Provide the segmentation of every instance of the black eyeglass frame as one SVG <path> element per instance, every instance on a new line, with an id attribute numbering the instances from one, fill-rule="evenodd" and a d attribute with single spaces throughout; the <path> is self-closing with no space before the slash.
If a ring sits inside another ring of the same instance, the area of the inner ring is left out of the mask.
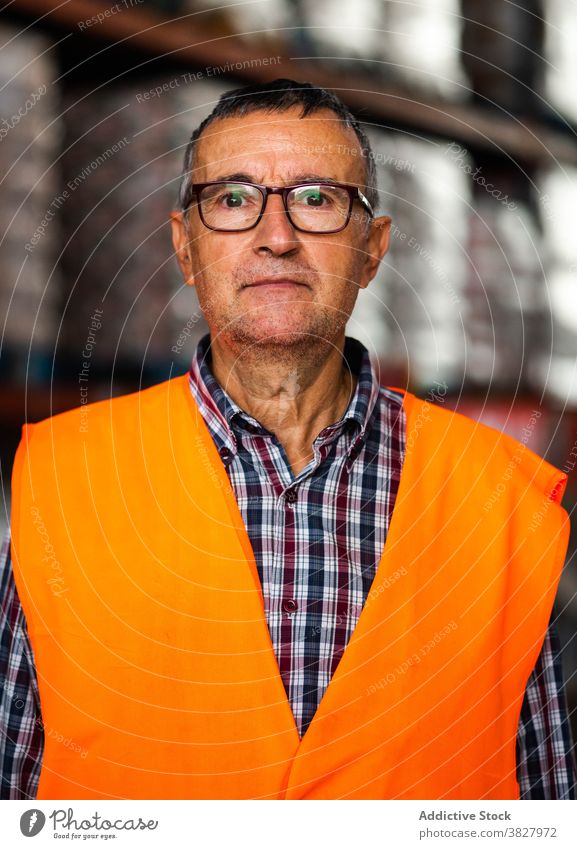
<path id="1" fill-rule="evenodd" d="M 246 227 L 234 229 L 226 229 L 214 227 L 207 224 L 202 213 L 201 203 L 197 203 L 200 219 L 204 226 L 213 231 L 231 233 L 244 232 L 254 228 L 259 224 L 265 211 L 269 195 L 278 195 L 282 196 L 285 212 L 293 228 L 300 232 L 313 233 L 321 235 L 326 235 L 341 232 L 349 225 L 354 201 L 358 200 L 368 213 L 372 220 L 374 216 L 374 210 L 362 191 L 356 186 L 341 183 L 326 181 L 313 181 L 281 187 L 276 187 L 256 184 L 240 180 L 218 180 L 201 183 L 195 183 L 190 186 L 190 199 L 182 208 L 183 212 L 187 211 L 193 203 L 195 197 L 199 199 L 200 194 L 205 187 L 219 185 L 233 185 L 248 186 L 258 189 L 262 197 L 262 205 L 260 213 L 254 223 Z M 331 230 L 310 230 L 297 226 L 291 217 L 288 207 L 288 195 L 292 190 L 312 186 L 325 186 L 329 188 L 339 188 L 345 190 L 349 196 L 349 207 L 345 221 L 342 226 Z"/>

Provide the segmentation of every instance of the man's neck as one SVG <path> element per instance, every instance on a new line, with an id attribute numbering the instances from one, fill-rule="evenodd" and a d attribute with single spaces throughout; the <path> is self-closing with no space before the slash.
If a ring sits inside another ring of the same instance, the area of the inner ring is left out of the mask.
<path id="1" fill-rule="evenodd" d="M 336 342 L 303 349 L 252 345 L 241 352 L 234 352 L 217 341 L 211 344 L 212 372 L 220 384 L 235 403 L 275 434 L 285 449 L 294 474 L 298 473 L 313 457 L 312 442 L 322 429 L 342 418 L 354 392 L 356 379 L 343 364 L 344 336 Z"/>

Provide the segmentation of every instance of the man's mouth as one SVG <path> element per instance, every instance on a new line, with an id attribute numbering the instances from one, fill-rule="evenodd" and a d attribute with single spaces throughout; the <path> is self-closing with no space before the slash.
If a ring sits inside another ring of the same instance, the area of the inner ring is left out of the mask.
<path id="1" fill-rule="evenodd" d="M 286 277 L 277 277 L 263 278 L 256 280 L 249 284 L 245 284 L 242 288 L 251 288 L 265 286 L 275 287 L 280 288 L 285 287 L 304 286 L 308 287 L 308 284 L 300 280 Z"/>

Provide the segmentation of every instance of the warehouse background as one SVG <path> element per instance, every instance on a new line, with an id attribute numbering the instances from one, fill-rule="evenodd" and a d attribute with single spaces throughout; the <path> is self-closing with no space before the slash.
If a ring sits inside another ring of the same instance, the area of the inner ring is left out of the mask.
<path id="1" fill-rule="evenodd" d="M 372 138 L 379 176 L 381 210 L 394 216 L 391 249 L 376 280 L 360 297 L 348 331 L 368 345 L 385 381 L 402 385 L 506 431 L 570 474 L 565 506 L 572 511 L 577 500 L 577 240 L 574 229 L 577 216 L 577 5 L 559 0 L 527 0 L 523 7 L 501 0 L 355 1 L 256 0 L 247 3 L 126 0 L 114 3 L 69 0 L 57 6 L 42 0 L 13 0 L 0 13 L 0 269 L 0 411 L 0 455 L 4 498 L 0 530 L 9 522 L 9 475 L 22 424 L 80 404 L 81 392 L 91 401 L 148 385 L 186 370 L 195 344 L 206 328 L 191 291 L 183 287 L 171 250 L 169 212 L 175 201 L 184 149 L 191 132 L 226 89 L 246 81 L 288 76 L 329 86 L 351 106 Z M 574 536 L 557 603 L 571 707 L 577 704 L 577 581 Z M 81 381 L 86 345 L 90 346 L 90 367 Z"/>

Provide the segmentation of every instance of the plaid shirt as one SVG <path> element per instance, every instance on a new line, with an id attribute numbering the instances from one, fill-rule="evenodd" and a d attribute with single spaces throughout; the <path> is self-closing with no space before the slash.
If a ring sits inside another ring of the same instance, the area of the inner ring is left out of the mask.
<path id="1" fill-rule="evenodd" d="M 266 617 L 282 678 L 301 737 L 307 729 L 360 615 L 382 554 L 397 491 L 404 454 L 405 422 L 401 395 L 379 386 L 365 348 L 347 337 L 344 360 L 358 378 L 355 392 L 341 421 L 323 429 L 313 443 L 314 457 L 298 475 L 294 475 L 278 439 L 232 401 L 210 372 L 209 336 L 200 341 L 190 371 L 190 387 L 226 468 L 251 541 L 263 589 Z M 2 676 L 0 755 L 2 778 L 0 798 L 35 798 L 43 749 L 43 732 L 34 662 L 6 548 L 0 588 L 0 672 Z M 517 736 L 517 774 L 523 799 L 575 799 L 575 777 L 571 738 L 563 688 L 559 640 L 552 622 L 546 635 L 540 656 L 527 685 Z"/>

